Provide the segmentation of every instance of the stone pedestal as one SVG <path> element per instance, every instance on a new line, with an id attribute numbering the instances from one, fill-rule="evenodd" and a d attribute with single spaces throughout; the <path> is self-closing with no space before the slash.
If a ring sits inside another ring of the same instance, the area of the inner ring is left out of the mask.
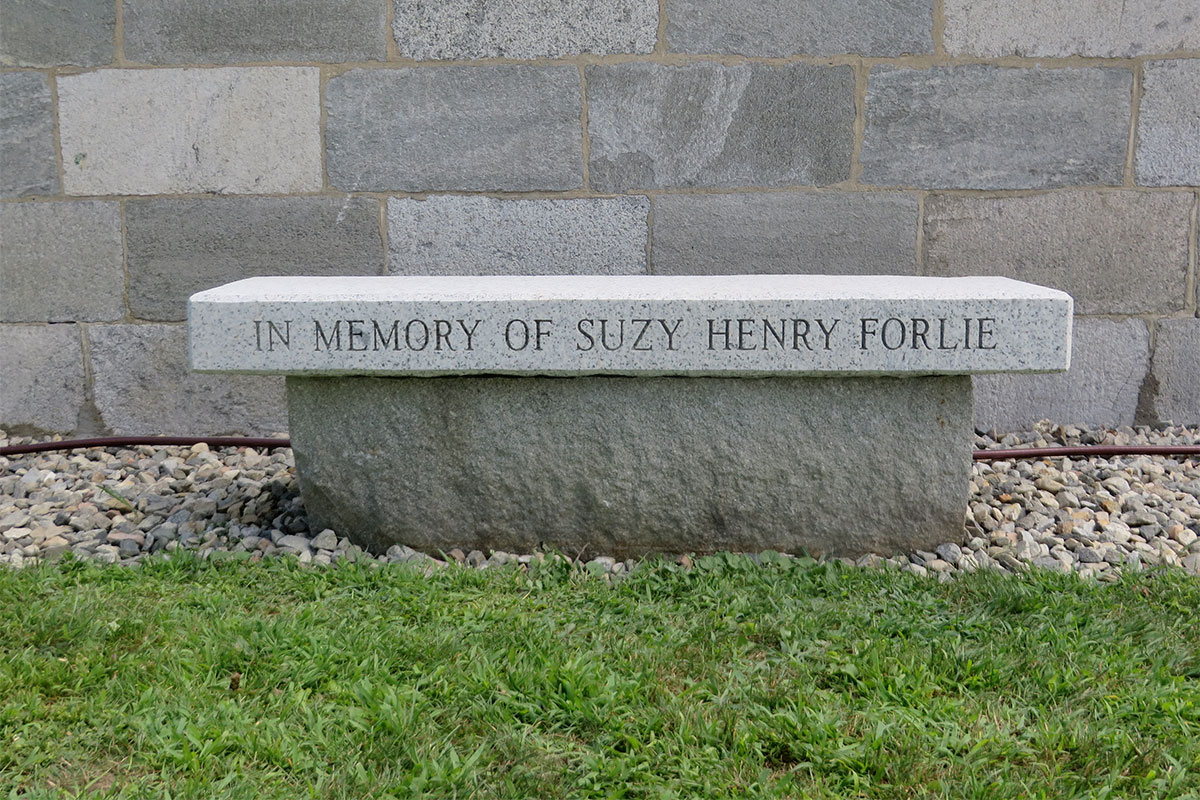
<path id="1" fill-rule="evenodd" d="M 454 548 L 527 552 L 549 546 L 571 555 L 780 550 L 834 555 L 885 554 L 929 547 L 961 536 L 970 469 L 972 400 L 969 376 L 907 378 L 503 377 L 382 378 L 341 376 L 334 378 L 287 378 L 291 436 L 305 504 L 315 529 L 329 527 L 376 551 L 400 543 L 433 553 Z"/>

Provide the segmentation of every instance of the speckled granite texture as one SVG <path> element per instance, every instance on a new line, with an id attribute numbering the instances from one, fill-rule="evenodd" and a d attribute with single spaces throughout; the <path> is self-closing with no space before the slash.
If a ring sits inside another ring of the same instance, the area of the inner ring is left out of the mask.
<path id="1" fill-rule="evenodd" d="M 198 371 L 323 375 L 346 374 L 415 375 L 496 374 L 574 375 L 589 374 L 661 375 L 948 374 L 1060 371 L 1068 367 L 1072 300 L 1065 293 L 1003 278 L 938 278 L 879 276 L 762 275 L 758 276 L 633 276 L 252 278 L 193 295 L 189 308 L 191 366 Z"/>
<path id="2" fill-rule="evenodd" d="M 800 550 L 837 555 L 923 550 L 960 536 L 970 471 L 971 390 L 969 377 L 897 379 L 543 378 L 471 377 L 455 378 L 288 378 L 290 434 L 311 528 L 332 528 L 378 553 L 397 542 L 430 552 L 456 548 L 522 552 L 553 546 L 566 553 L 632 555 L 649 552 Z"/>

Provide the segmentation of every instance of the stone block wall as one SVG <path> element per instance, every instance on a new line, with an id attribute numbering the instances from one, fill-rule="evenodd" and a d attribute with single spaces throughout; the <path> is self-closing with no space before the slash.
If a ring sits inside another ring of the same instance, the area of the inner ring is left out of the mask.
<path id="1" fill-rule="evenodd" d="M 185 298 L 196 290 L 254 274 L 699 273 L 1004 274 L 1068 290 L 1078 301 L 1074 366 L 1068 375 L 983 377 L 976 381 L 978 426 L 1023 429 L 1038 419 L 1111 425 L 1166 421 L 1200 423 L 1197 235 L 1200 188 L 1200 9 L 1190 0 L 558 0 L 29 0 L 0 0 L 0 426 L 16 432 L 259 433 L 287 427 L 280 379 L 190 375 L 185 364 Z"/>

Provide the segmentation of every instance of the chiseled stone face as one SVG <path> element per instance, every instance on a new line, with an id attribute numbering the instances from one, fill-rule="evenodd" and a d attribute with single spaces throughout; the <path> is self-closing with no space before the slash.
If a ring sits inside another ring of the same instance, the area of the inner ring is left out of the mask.
<path id="1" fill-rule="evenodd" d="M 1132 75 L 1129 69 L 1107 68 L 1036 69 L 969 65 L 924 69 L 872 67 L 868 79 L 861 179 L 865 184 L 935 188 L 1010 189 L 1097 184 L 1119 184 L 1123 180 L 1130 115 Z"/>
<path id="2" fill-rule="evenodd" d="M 1068 420 L 1081 424 L 1130 425 L 1134 423 L 1141 387 L 1149 366 L 1149 334 L 1145 321 L 1136 318 L 1118 321 L 1083 317 L 1075 321 L 1070 371 L 1051 375 L 1026 375 L 1004 374 L 978 376 L 974 379 L 977 427 L 1002 431 L 1029 430 L 1041 419 Z"/>
<path id="3" fill-rule="evenodd" d="M 654 199 L 653 273 L 671 275 L 761 273 L 836 274 L 916 274 L 915 243 L 918 212 L 916 197 L 895 193 L 853 193 L 773 192 L 769 193 L 663 194 Z"/>
<path id="4" fill-rule="evenodd" d="M 1200 318 L 1184 318 L 1158 321 L 1152 368 L 1154 394 L 1153 409 L 1156 420 L 1191 425 L 1200 424 Z"/>
<path id="5" fill-rule="evenodd" d="M 1071 302 L 1067 294 L 1002 278 L 917 278 L 768 275 L 760 276 L 634 276 L 279 278 L 248 279 L 194 295 L 188 304 L 192 366 L 199 371 L 304 374 L 454 375 L 475 373 L 541 375 L 660 375 L 959 374 L 994 371 L 1052 371 L 1066 368 L 1070 342 Z"/>
<path id="6" fill-rule="evenodd" d="M 124 274 L 119 203 L 112 201 L 74 200 L 65 202 L 0 203 L 0 322 L 55 322 L 120 320 L 124 315 L 125 278 Z"/>
<path id="7" fill-rule="evenodd" d="M 396 0 L 393 27 L 398 52 L 403 56 L 417 60 L 467 60 L 491 58 L 527 59 L 568 57 L 582 54 L 651 53 L 656 43 L 659 10 L 657 0 L 557 0 L 535 3 L 524 0 Z"/>
<path id="8" fill-rule="evenodd" d="M 274 377 L 207 375 L 191 374 L 187 368 L 187 327 L 180 325 L 142 324 L 90 325 L 87 331 L 91 359 L 95 405 L 105 426 L 117 435 L 153 433 L 172 435 L 272 434 L 288 429 L 282 379 Z"/>
<path id="9" fill-rule="evenodd" d="M 0 73 L 0 196 L 49 195 L 58 192 L 58 179 L 53 134 L 53 115 L 50 86 L 46 76 L 31 72 Z"/>
<path id="10" fill-rule="evenodd" d="M 517 200 L 455 196 L 435 196 L 422 200 L 393 198 L 388 201 L 389 247 L 389 272 L 405 275 L 645 274 L 646 268 L 647 219 L 651 205 L 646 197 Z"/>
<path id="11" fill-rule="evenodd" d="M 582 186 L 582 153 L 580 79 L 575 66 L 501 66 L 422 69 L 352 70 L 327 82 L 325 96 L 328 115 L 325 133 L 329 181 L 337 188 L 349 191 L 430 191 L 453 190 L 506 191 L 567 190 Z"/>
<path id="12" fill-rule="evenodd" d="M 66 193 L 83 195 L 209 192 L 224 194 L 262 194 L 317 191 L 321 188 L 318 69 L 310 67 L 258 67 L 250 68 L 113 70 L 62 76 L 58 80 L 59 116 Z"/>
<path id="13" fill-rule="evenodd" d="M 1060 57 L 1081 56 L 1130 58 L 1144 55 L 1200 48 L 1200 11 L 1192 0 L 973 0 L 945 0 L 945 45 L 950 54 L 993 57 L 1010 55 Z"/>
<path id="14" fill-rule="evenodd" d="M 588 377 L 563 380 L 472 376 L 456 378 L 288 378 L 288 399 L 291 437 L 306 508 L 317 529 L 329 527 L 378 552 L 397 542 L 431 552 L 459 547 L 527 552 L 549 546 L 573 554 L 585 550 L 623 557 L 651 552 L 802 550 L 832 555 L 912 551 L 960 536 L 970 465 L 970 379 L 962 376 L 911 380 L 880 378 L 765 379 Z M 848 498 L 858 510 L 851 516 L 844 512 Z"/>
<path id="15" fill-rule="evenodd" d="M 1190 194 L 1129 191 L 1073 191 L 1018 197 L 995 198 L 934 195 L 924 201 L 924 229 L 925 275 L 1002 275 L 1064 290 L 1073 296 L 1077 314 L 1107 314 L 1170 313 L 1184 309 L 1189 257 L 1189 236 L 1193 199 Z"/>
<path id="16" fill-rule="evenodd" d="M 112 0 L 5 0 L 0 11 L 0 65 L 33 66 L 41 67 L 62 65 L 93 66 L 109 63 L 115 54 L 114 31 L 116 23 L 116 3 Z"/>
<path id="17" fill-rule="evenodd" d="M 670 0 L 667 4 L 667 41 L 671 52 L 694 53 L 729 53 L 750 56 L 783 57 L 794 55 L 822 55 L 855 54 L 872 57 L 885 57 L 932 52 L 933 0 L 806 0 L 744 0 L 737 2 L 722 0 Z"/>
<path id="18" fill-rule="evenodd" d="M 853 145 L 854 77 L 850 67 L 824 67 L 801 64 L 774 66 L 757 64 L 728 66 L 705 61 L 679 67 L 640 63 L 587 67 L 591 188 L 607 193 L 643 188 L 826 185 L 849 179 Z"/>
<path id="19" fill-rule="evenodd" d="M 1135 159 L 1137 182 L 1142 185 L 1156 186 L 1177 185 L 1200 186 L 1200 59 L 1184 59 L 1146 63 L 1143 73 L 1143 93 L 1139 112 L 1137 147 Z M 1200 19 L 1200 9 L 1195 14 Z"/>
<path id="20" fill-rule="evenodd" d="M 383 263 L 378 201 L 367 198 L 286 197 L 270 198 L 140 199 L 126 203 L 126 237 L 131 312 L 136 318 L 165 321 L 186 319 L 186 299 L 198 290 L 252 275 L 381 275 Z"/>
<path id="21" fill-rule="evenodd" d="M 123 0 L 124 55 L 131 61 L 154 63 L 225 63 L 270 61 L 327 62 L 353 62 L 386 58 L 385 3 L 374 0 L 254 0 L 250 2 L 230 2 L 226 0 Z"/>
<path id="22" fill-rule="evenodd" d="M 0 421 L 11 433 L 15 427 L 54 432 L 74 430 L 84 398 L 84 374 L 78 325 L 0 325 Z"/>

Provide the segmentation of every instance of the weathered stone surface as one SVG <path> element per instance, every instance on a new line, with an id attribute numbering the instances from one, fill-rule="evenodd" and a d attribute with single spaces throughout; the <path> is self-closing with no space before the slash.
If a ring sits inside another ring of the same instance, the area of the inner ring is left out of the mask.
<path id="1" fill-rule="evenodd" d="M 119 204 L 109 201 L 68 201 L 61 202 L 9 203 L 0 205 L 0 322 L 43 322 L 116 320 L 123 317 L 125 285 Z"/>
<path id="2" fill-rule="evenodd" d="M 448 60 L 497 58 L 530 59 L 545 57 L 565 57 L 581 54 L 650 53 L 657 39 L 658 0 L 556 0 L 550 3 L 533 3 L 515 0 L 396 0 L 393 28 L 398 51 L 402 56 L 418 60 Z"/>
<path id="3" fill-rule="evenodd" d="M 398 375 L 526 374 L 543 375 L 677 375 L 954 374 L 995 371 L 1065 370 L 1069 351 L 1071 299 L 1062 292 L 998 277 L 954 278 L 800 275 L 712 276 L 619 276 L 396 276 L 384 278 L 250 278 L 193 295 L 188 310 L 191 362 L 195 370 L 302 375 L 365 374 Z"/>
<path id="4" fill-rule="evenodd" d="M 495 190 L 502 191 L 567 190 L 582 186 L 581 100 L 579 74 L 575 67 L 545 66 L 496 66 L 423 69 L 352 70 L 329 81 L 325 93 L 328 116 L 326 130 L 329 181 L 339 189 L 377 191 Z"/>
<path id="5" fill-rule="evenodd" d="M 0 73 L 0 196 L 47 195 L 57 193 L 59 187 L 53 136 L 53 113 L 50 86 L 46 76 L 32 72 Z"/>
<path id="6" fill-rule="evenodd" d="M 1015 55 L 1022 56 L 1068 57 L 1073 55 L 1128 58 L 1142 55 L 1200 48 L 1200 13 L 1192 0 L 1054 0 L 945 0 L 945 47 L 950 54 L 991 57 Z"/>
<path id="7" fill-rule="evenodd" d="M 270 434 L 288 429 L 282 379 L 272 377 L 203 375 L 190 373 L 187 364 L 187 329 L 179 325 L 95 325 L 87 328 L 96 406 L 105 425 L 117 434 Z"/>
<path id="8" fill-rule="evenodd" d="M 1157 324 L 1151 379 L 1154 396 L 1152 408 L 1157 421 L 1171 421 L 1177 424 L 1200 425 L 1200 318 L 1160 320 Z"/>
<path id="9" fill-rule="evenodd" d="M 477 548 L 529 552 L 549 545 L 573 554 L 584 550 L 622 557 L 647 552 L 806 550 L 834 555 L 906 551 L 960 537 L 970 464 L 970 387 L 968 378 L 736 380 L 681 378 L 626 379 L 607 377 L 564 379 L 469 377 L 428 379 L 396 378 L 288 379 L 290 431 L 307 512 L 316 528 L 332 527 L 378 552 L 397 542 L 430 552 Z M 856 514 L 844 514 L 845 498 L 856 498 Z"/>
<path id="10" fill-rule="evenodd" d="M 815 273 L 820 274 L 915 274 L 916 198 L 899 194 L 781 192 L 756 194 L 743 193 L 714 195 L 661 195 L 655 199 L 652 262 L 655 274 Z"/>
<path id="11" fill-rule="evenodd" d="M 1080 318 L 1075 321 L 1071 367 L 1067 373 L 1040 375 L 983 375 L 974 377 L 976 426 L 984 429 L 1027 430 L 1038 420 L 1050 419 L 1063 424 L 1133 425 L 1141 385 L 1147 373 L 1149 364 L 1149 333 L 1144 320 L 1132 319 L 1120 321 Z"/>
<path id="12" fill-rule="evenodd" d="M 591 186 L 598 191 L 617 192 L 631 189 L 695 186 L 772 186 L 833 184 L 848 178 L 853 144 L 854 78 L 850 67 L 824 67 L 801 64 L 781 66 L 750 64 L 730 66 L 706 62 L 677 67 L 640 63 L 587 67 L 588 122 Z"/>
<path id="13" fill-rule="evenodd" d="M 667 43 L 672 51 L 690 53 L 730 53 L 751 56 L 783 57 L 798 54 L 821 55 L 852 54 L 877 57 L 900 56 L 904 53 L 932 53 L 933 3 L 929 0 L 838 0 L 834 2 L 796 2 L 792 0 L 751 0 L 747 2 L 730 3 L 719 0 L 667 0 Z"/>
<path id="14" fill-rule="evenodd" d="M 1065 290 L 1073 296 L 1078 314 L 1126 314 L 1179 311 L 1185 306 L 1189 251 L 1188 240 L 1193 199 L 1187 194 L 1126 191 L 1107 192 L 1087 191 L 1054 193 L 1023 197 L 993 198 L 933 195 L 924 202 L 926 275 L 1003 275 Z"/>
<path id="15" fill-rule="evenodd" d="M 870 71 L 866 102 L 866 125 L 861 157 L 864 184 L 983 189 L 1036 188 L 1078 184 L 1120 184 L 1123 179 L 1130 114 L 1132 76 L 1128 69 L 1021 69 L 974 65 L 919 70 L 877 66 Z"/>
<path id="16" fill-rule="evenodd" d="M 165 0 L 123 0 L 124 51 L 128 60 L 151 63 L 229 63 L 270 61 L 333 62 L 383 60 L 386 55 L 385 4 L 376 0 Z"/>
<path id="17" fill-rule="evenodd" d="M 129 296 L 132 315 L 149 320 L 185 320 L 187 299 L 192 293 L 234 280 L 255 275 L 379 275 L 384 271 L 378 201 L 366 198 L 238 198 L 129 200 L 126 207 L 126 237 L 130 283 Z"/>
<path id="18" fill-rule="evenodd" d="M 84 400 L 84 374 L 78 329 L 75 324 L 61 325 L 0 325 L 0 402 L 0 428 L 11 431 L 15 429 L 31 429 L 48 432 L 68 432 L 75 429 L 80 408 Z"/>
<path id="19" fill-rule="evenodd" d="M 388 202 L 390 273 L 395 274 L 487 275 L 580 274 L 645 274 L 649 205 L 648 198 L 505 200 L 482 197 L 436 196 L 423 200 L 393 199 Z"/>
<path id="20" fill-rule="evenodd" d="M 58 81 L 59 114 L 66 193 L 87 195 L 210 192 L 226 194 L 280 193 L 314 191 L 321 187 L 318 69 L 309 67 L 258 67 L 252 68 L 111 70 L 59 77 Z"/>
<path id="21" fill-rule="evenodd" d="M 116 4 L 111 0 L 5 0 L 0 17 L 0 65 L 37 66 L 69 65 L 94 66 L 109 63 L 115 52 L 114 34 L 116 19 Z"/>
<path id="22" fill-rule="evenodd" d="M 1200 59 L 1150 62 L 1143 69 L 1143 93 L 1139 111 L 1137 148 L 1135 158 L 1137 182 L 1143 185 L 1179 185 L 1200 186 Z M 1200 19 L 1200 9 L 1195 14 Z"/>

